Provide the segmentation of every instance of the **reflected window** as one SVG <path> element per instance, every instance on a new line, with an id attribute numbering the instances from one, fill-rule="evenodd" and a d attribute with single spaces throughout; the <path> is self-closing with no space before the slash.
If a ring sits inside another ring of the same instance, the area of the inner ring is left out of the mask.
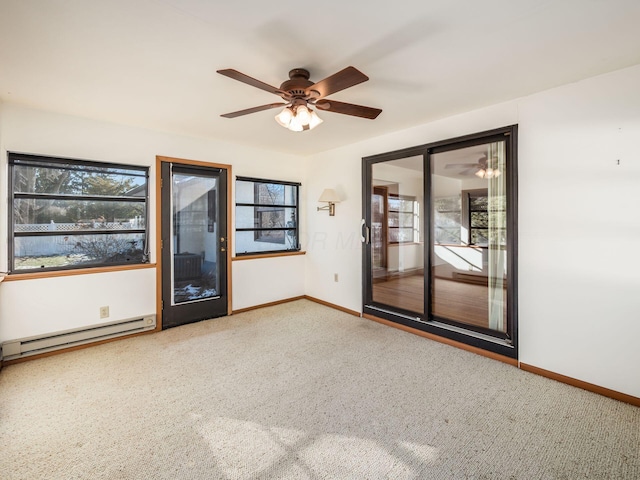
<path id="1" fill-rule="evenodd" d="M 416 197 L 404 195 L 389 194 L 388 199 L 388 231 L 390 243 L 406 243 L 418 241 L 418 228 L 419 224 L 418 213 L 418 207 Z"/>
<path id="2" fill-rule="evenodd" d="M 434 243 L 439 244 L 455 244 L 457 245 L 462 243 L 462 233 L 461 229 L 462 225 L 461 198 L 460 194 L 451 196 L 439 197 L 433 199 L 434 211 Z"/>

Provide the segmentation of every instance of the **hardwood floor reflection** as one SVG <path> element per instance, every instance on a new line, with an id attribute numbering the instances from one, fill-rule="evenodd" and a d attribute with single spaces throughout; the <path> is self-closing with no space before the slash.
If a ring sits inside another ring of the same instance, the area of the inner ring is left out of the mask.
<path id="1" fill-rule="evenodd" d="M 434 315 L 469 325 L 473 325 L 488 328 L 488 289 L 486 286 L 439 278 L 435 278 L 433 284 L 433 303 L 432 307 Z"/>
<path id="2" fill-rule="evenodd" d="M 386 280 L 378 279 L 373 285 L 373 300 L 383 304 L 400 308 L 421 314 L 424 314 L 424 278 L 421 274 L 408 276 L 392 277 Z"/>
<path id="3" fill-rule="evenodd" d="M 488 290 L 487 286 L 471 282 L 461 281 L 435 277 L 433 281 L 433 303 L 432 307 L 434 315 L 465 324 L 488 328 Z M 420 314 L 424 314 L 424 277 L 420 275 L 413 275 L 409 276 L 392 277 L 384 281 L 378 280 L 373 285 L 373 300 L 383 304 L 411 311 Z"/>

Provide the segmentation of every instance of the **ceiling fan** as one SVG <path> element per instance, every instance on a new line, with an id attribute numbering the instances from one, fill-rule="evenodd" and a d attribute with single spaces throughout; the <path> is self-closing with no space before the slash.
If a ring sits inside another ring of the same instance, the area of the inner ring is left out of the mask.
<path id="1" fill-rule="evenodd" d="M 284 81 L 279 88 L 274 87 L 233 69 L 223 69 L 216 72 L 228 77 L 279 96 L 284 102 L 272 103 L 221 115 L 226 118 L 232 118 L 261 111 L 281 107 L 285 107 L 276 117 L 276 122 L 292 131 L 310 130 L 322 122 L 314 110 L 309 107 L 314 106 L 318 109 L 331 112 L 371 119 L 375 119 L 382 111 L 381 109 L 330 100 L 325 97 L 368 80 L 368 77 L 354 67 L 350 66 L 338 72 L 315 83 L 309 80 L 310 75 L 309 71 L 303 68 L 292 69 L 289 73 L 289 80 Z"/>
<path id="2" fill-rule="evenodd" d="M 493 168 L 488 165 L 488 160 L 486 155 L 482 155 L 476 163 L 455 163 L 446 165 L 444 169 L 457 168 L 464 168 L 464 171 L 459 172 L 460 175 L 475 175 L 480 178 L 487 179 L 497 177 L 503 173 L 497 168 Z"/>

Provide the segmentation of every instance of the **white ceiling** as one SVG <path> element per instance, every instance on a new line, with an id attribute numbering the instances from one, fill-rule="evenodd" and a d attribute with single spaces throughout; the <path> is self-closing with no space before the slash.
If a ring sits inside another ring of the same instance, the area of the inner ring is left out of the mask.
<path id="1" fill-rule="evenodd" d="M 333 148 L 640 63 L 640 0 L 451 0 L 375 2 L 360 0 L 327 0 L 317 3 L 295 1 L 145 0 L 0 0 L 0 100 L 69 114 L 183 134 L 216 138 L 272 150 L 307 155 Z M 337 100 L 384 109 L 375 121 L 320 111 L 324 123 L 312 131 L 293 133 L 277 125 L 273 118 L 279 110 L 269 110 L 233 119 L 220 118 L 220 114 L 279 101 L 279 97 L 215 73 L 217 69 L 232 68 L 277 87 L 292 68 L 303 67 L 311 71 L 311 80 L 317 81 L 351 64 L 370 77 L 369 81 L 328 97 Z"/>

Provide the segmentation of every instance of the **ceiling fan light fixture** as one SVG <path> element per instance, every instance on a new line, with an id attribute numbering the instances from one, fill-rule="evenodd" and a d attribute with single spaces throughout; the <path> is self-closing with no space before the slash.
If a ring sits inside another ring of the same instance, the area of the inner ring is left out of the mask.
<path id="1" fill-rule="evenodd" d="M 299 123 L 303 126 L 308 125 L 310 121 L 310 112 L 308 108 L 304 105 L 299 105 L 296 109 L 296 115 L 295 115 Z"/>
<path id="2" fill-rule="evenodd" d="M 314 128 L 323 122 L 323 121 L 317 114 L 314 110 L 310 110 L 310 118 L 308 126 L 309 126 L 309 130 Z"/>
<path id="3" fill-rule="evenodd" d="M 272 103 L 220 115 L 226 118 L 233 118 L 279 107 L 286 106 L 275 118 L 278 124 L 293 131 L 311 130 L 323 122 L 309 105 L 315 106 L 325 111 L 369 119 L 375 119 L 383 111 L 380 109 L 336 101 L 328 101 L 325 97 L 341 91 L 369 80 L 369 78 L 353 66 L 349 66 L 315 83 L 309 79 L 310 75 L 309 71 L 303 68 L 295 68 L 289 71 L 289 79 L 282 83 L 279 88 L 273 86 L 233 69 L 220 69 L 217 73 L 248 85 L 276 95 L 286 102 Z"/>
<path id="4" fill-rule="evenodd" d="M 476 170 L 475 175 L 482 179 L 487 179 L 496 178 L 502 174 L 502 172 L 498 169 L 493 169 L 489 167 L 487 168 L 480 168 L 477 172 Z"/>
<path id="5" fill-rule="evenodd" d="M 291 131 L 297 132 L 305 130 L 303 125 L 300 121 L 297 116 L 294 115 L 291 119 L 287 128 Z"/>
<path id="6" fill-rule="evenodd" d="M 324 121 L 318 117 L 316 112 L 304 105 L 299 105 L 297 106 L 287 106 L 277 115 L 275 117 L 276 122 L 291 131 L 298 132 L 306 129 L 311 130 Z"/>
<path id="7" fill-rule="evenodd" d="M 290 107 L 285 107 L 279 114 L 275 116 L 275 119 L 277 123 L 286 128 L 289 128 L 289 125 L 291 121 L 294 116 L 293 112 Z"/>

